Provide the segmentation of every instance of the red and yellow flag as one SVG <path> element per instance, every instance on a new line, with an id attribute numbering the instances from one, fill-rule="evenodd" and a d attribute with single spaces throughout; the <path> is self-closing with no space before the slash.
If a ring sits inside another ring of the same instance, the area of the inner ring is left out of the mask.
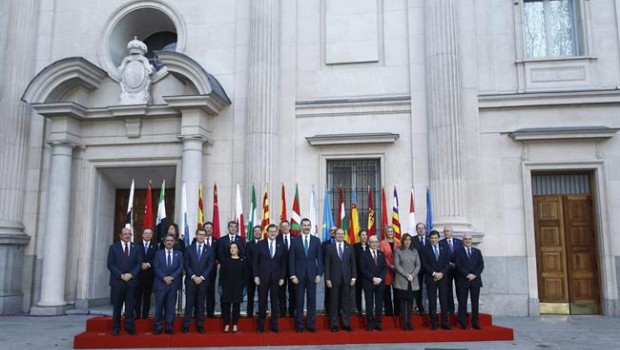
<path id="1" fill-rule="evenodd" d="M 203 198 L 202 183 L 199 183 L 198 194 L 198 203 L 197 224 L 197 228 L 200 229 L 203 227 L 204 220 L 203 203 L 202 196 Z"/>
<path id="2" fill-rule="evenodd" d="M 375 235 L 376 235 L 375 217 L 375 213 L 372 192 L 370 185 L 368 188 L 368 208 L 367 229 L 368 237 Z"/>
<path id="3" fill-rule="evenodd" d="M 261 230 L 263 238 L 267 237 L 266 236 L 267 228 L 268 227 L 270 223 L 269 207 L 268 192 L 268 188 L 266 183 L 264 190 L 262 209 L 263 210 L 262 215 Z"/>
<path id="4" fill-rule="evenodd" d="M 381 203 L 381 226 L 379 231 L 381 234 L 381 238 L 383 235 L 384 231 L 387 226 L 388 222 L 388 218 L 387 205 L 385 191 L 383 187 L 382 186 Z"/>
<path id="5" fill-rule="evenodd" d="M 280 223 L 284 221 L 288 218 L 286 206 L 285 190 L 285 186 L 282 182 L 281 192 L 281 196 L 280 209 L 279 223 Z"/>
<path id="6" fill-rule="evenodd" d="M 214 237 L 217 239 L 221 238 L 220 237 L 220 227 L 219 212 L 218 201 L 217 186 L 218 185 L 214 184 L 214 195 L 213 216 L 213 221 Z"/>
<path id="7" fill-rule="evenodd" d="M 395 238 L 400 240 L 401 236 L 401 228 L 399 214 L 399 203 L 397 194 L 396 185 L 394 188 L 393 197 L 393 201 L 392 222 L 392 227 L 394 231 L 394 236 Z"/>

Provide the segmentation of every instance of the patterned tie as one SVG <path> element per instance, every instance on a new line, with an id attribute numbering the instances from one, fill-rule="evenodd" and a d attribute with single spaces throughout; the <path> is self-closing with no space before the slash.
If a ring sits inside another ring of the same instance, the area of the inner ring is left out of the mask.
<path id="1" fill-rule="evenodd" d="M 172 252 L 168 251 L 167 261 L 168 269 L 170 269 L 172 264 L 171 253 Z"/>
<path id="2" fill-rule="evenodd" d="M 304 247 L 306 256 L 308 256 L 309 248 L 309 242 L 308 235 L 306 235 L 304 239 Z"/>
<path id="3" fill-rule="evenodd" d="M 433 245 L 433 248 L 435 256 L 437 261 L 439 261 L 439 254 L 438 247 L 437 245 Z"/>
<path id="4" fill-rule="evenodd" d="M 343 254 L 342 243 L 339 243 L 338 246 L 338 253 L 340 260 L 342 260 Z"/>
<path id="5" fill-rule="evenodd" d="M 124 255 L 125 259 L 127 259 L 129 255 L 128 246 L 128 244 L 126 243 L 124 243 Z"/>

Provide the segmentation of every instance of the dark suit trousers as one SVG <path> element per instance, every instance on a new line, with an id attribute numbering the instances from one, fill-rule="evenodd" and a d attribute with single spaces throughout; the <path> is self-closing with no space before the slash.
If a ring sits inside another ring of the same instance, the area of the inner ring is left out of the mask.
<path id="1" fill-rule="evenodd" d="M 258 303 L 258 324 L 259 326 L 263 325 L 266 318 L 267 305 L 267 301 L 268 295 L 271 302 L 271 328 L 274 329 L 278 327 L 278 323 L 277 323 L 279 311 L 279 291 L 280 287 L 277 283 L 270 281 L 264 279 L 258 287 L 259 300 Z"/>
<path id="2" fill-rule="evenodd" d="M 362 278 L 360 278 L 356 280 L 355 289 L 355 300 L 357 313 L 362 316 L 362 300 L 363 282 Z"/>
<path id="3" fill-rule="evenodd" d="M 119 286 L 115 286 L 111 287 L 113 303 L 113 331 L 120 331 L 120 323 L 122 306 L 125 304 L 125 331 L 135 331 L 134 320 L 134 313 L 135 291 L 136 287 L 129 286 L 126 282 Z"/>
<path id="4" fill-rule="evenodd" d="M 254 315 L 254 308 L 256 291 L 257 287 L 255 283 L 253 278 L 249 278 L 246 283 L 247 298 L 246 311 L 247 317 L 253 317 Z"/>
<path id="5" fill-rule="evenodd" d="M 420 286 L 420 290 L 416 293 L 415 297 L 415 301 L 417 309 L 420 313 L 424 312 L 423 297 L 423 290 L 422 290 L 426 280 L 426 275 L 422 268 L 419 274 L 418 275 L 418 279 Z"/>
<path id="6" fill-rule="evenodd" d="M 472 295 L 471 296 L 471 325 L 479 325 L 479 306 L 480 286 L 476 284 L 469 283 L 466 285 L 461 285 L 457 288 L 458 308 L 458 317 L 459 323 L 466 325 L 467 315 L 467 304 L 468 294 Z"/>
<path id="7" fill-rule="evenodd" d="M 366 314 L 367 326 L 381 325 L 381 322 L 383 310 L 383 295 L 385 288 L 384 281 L 378 285 L 373 285 L 371 281 L 365 281 L 364 286 L 364 290 L 366 305 Z"/>
<path id="8" fill-rule="evenodd" d="M 280 288 L 280 292 L 279 294 L 280 300 L 279 304 L 280 310 L 280 317 L 285 317 L 288 309 L 288 316 L 295 316 L 295 306 L 296 302 L 295 285 L 288 277 Z"/>
<path id="9" fill-rule="evenodd" d="M 307 315 L 306 326 L 309 328 L 316 328 L 316 284 L 313 277 L 312 280 L 304 279 L 300 279 L 298 284 L 295 286 L 296 298 L 296 327 L 299 328 L 303 327 L 304 296 L 307 300 Z"/>
<path id="10" fill-rule="evenodd" d="M 141 279 L 135 291 L 136 298 L 135 303 L 135 317 L 144 319 L 148 318 L 150 310 L 151 297 L 153 284 L 153 279 Z"/>
<path id="11" fill-rule="evenodd" d="M 162 290 L 158 290 L 155 292 L 156 300 L 155 323 L 155 331 L 162 330 L 163 317 L 166 321 L 166 330 L 172 330 L 174 320 L 175 316 L 175 307 L 176 301 L 177 291 L 174 285 Z"/>
<path id="12" fill-rule="evenodd" d="M 432 278 L 427 276 L 427 290 L 429 306 L 429 316 L 431 321 L 431 325 L 435 327 L 437 326 L 437 297 L 439 293 L 440 306 L 441 308 L 441 321 L 443 326 L 448 325 L 447 295 L 447 281 L 445 277 L 439 281 L 435 282 Z"/>
<path id="13" fill-rule="evenodd" d="M 329 318 L 331 327 L 338 327 L 338 317 L 341 312 L 343 327 L 350 327 L 350 320 L 351 306 L 350 304 L 351 288 L 350 284 L 332 284 L 332 288 L 328 288 L 330 296 L 330 303 Z"/>
<path id="14" fill-rule="evenodd" d="M 203 329 L 204 327 L 205 310 L 204 310 L 206 290 L 207 288 L 207 281 L 204 281 L 197 286 L 193 281 L 190 280 L 185 283 L 186 289 L 186 300 L 185 315 L 183 325 L 185 327 L 189 327 L 190 325 L 193 313 L 193 308 L 196 308 L 196 323 L 197 329 Z"/>
<path id="15" fill-rule="evenodd" d="M 207 284 L 205 292 L 206 296 L 205 299 L 206 309 L 206 313 L 208 317 L 214 317 L 215 308 L 216 292 L 216 284 L 217 268 L 217 264 L 209 275 L 207 279 L 209 283 Z"/>
<path id="16" fill-rule="evenodd" d="M 447 286 L 447 309 L 450 314 L 454 313 L 455 311 L 454 297 L 455 295 L 454 290 L 457 289 L 457 294 L 458 292 L 458 288 L 455 284 L 455 275 L 457 274 L 457 270 L 454 268 L 450 268 L 446 276 L 448 281 Z"/>

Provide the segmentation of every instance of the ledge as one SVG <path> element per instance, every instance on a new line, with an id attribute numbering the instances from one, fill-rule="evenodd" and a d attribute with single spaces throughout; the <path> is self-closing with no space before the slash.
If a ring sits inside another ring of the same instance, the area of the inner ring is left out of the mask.
<path id="1" fill-rule="evenodd" d="M 603 141 L 612 138 L 620 128 L 611 128 L 603 126 L 587 126 L 583 127 L 566 127 L 544 128 L 529 128 L 519 129 L 506 134 L 515 141 L 535 141 L 558 140 L 572 140 L 595 141 Z"/>
<path id="2" fill-rule="evenodd" d="M 591 90 L 577 91 L 555 92 L 523 93 L 517 94 L 498 94 L 478 95 L 479 109 L 502 109 L 532 107 L 575 106 L 613 104 L 620 104 L 620 89 L 611 89 L 607 90 Z"/>
<path id="3" fill-rule="evenodd" d="M 399 138 L 399 134 L 389 133 L 359 133 L 355 134 L 321 134 L 305 138 L 311 146 L 337 145 L 358 144 L 370 144 L 393 143 Z"/>

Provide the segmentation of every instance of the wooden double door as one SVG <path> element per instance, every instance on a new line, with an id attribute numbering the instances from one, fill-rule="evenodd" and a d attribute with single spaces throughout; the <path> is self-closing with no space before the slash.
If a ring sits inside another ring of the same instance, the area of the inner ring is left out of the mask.
<path id="1" fill-rule="evenodd" d="M 121 230 L 125 225 L 126 219 L 126 215 L 129 199 L 129 189 L 117 189 L 116 193 L 115 212 L 114 231 L 113 236 L 114 242 L 120 240 L 119 234 Z M 146 198 L 146 189 L 136 189 L 134 192 L 133 215 L 134 229 L 134 240 L 141 240 L 143 228 L 143 221 Z M 166 217 L 168 224 L 174 223 L 175 201 L 175 189 L 167 188 L 164 195 L 165 199 Z M 153 214 L 153 219 L 156 220 L 159 201 L 159 197 L 160 189 L 152 189 L 152 201 L 151 206 Z"/>
<path id="2" fill-rule="evenodd" d="M 595 222 L 592 196 L 588 194 L 576 195 L 534 195 L 534 202 L 536 246 L 540 308 L 540 313 L 571 314 L 599 314 L 601 309 L 600 304 L 600 290 L 597 245 L 598 241 Z"/>

